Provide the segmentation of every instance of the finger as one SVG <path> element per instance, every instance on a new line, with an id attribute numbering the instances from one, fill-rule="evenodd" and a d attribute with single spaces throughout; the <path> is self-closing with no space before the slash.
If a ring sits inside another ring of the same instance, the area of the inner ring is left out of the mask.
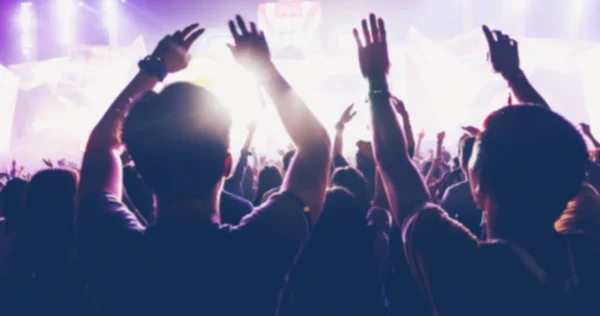
<path id="1" fill-rule="evenodd" d="M 262 38 L 260 39 L 265 40 L 265 36 L 263 31 L 259 31 L 258 34 L 259 38 Z"/>
<path id="2" fill-rule="evenodd" d="M 382 18 L 379 18 L 378 22 L 379 26 L 379 31 L 382 44 L 387 42 L 387 34 L 384 21 Z"/>
<path id="3" fill-rule="evenodd" d="M 185 40 L 190 34 L 191 33 L 199 26 L 199 23 L 195 23 L 186 27 L 181 33 L 182 33 L 181 36 L 182 40 Z"/>
<path id="4" fill-rule="evenodd" d="M 357 112 L 355 111 L 350 114 L 350 118 L 354 118 L 356 116 Z"/>
<path id="5" fill-rule="evenodd" d="M 250 23 L 251 33 L 254 34 L 258 34 L 257 27 L 255 23 L 253 22 Z"/>
<path id="6" fill-rule="evenodd" d="M 353 30 L 353 34 L 356 41 L 356 43 L 359 49 L 363 48 L 363 45 L 361 40 L 360 37 L 358 30 L 356 28 L 354 29 Z"/>
<path id="7" fill-rule="evenodd" d="M 171 37 L 174 41 L 179 42 L 183 40 L 182 32 L 180 31 L 176 31 Z"/>
<path id="8" fill-rule="evenodd" d="M 485 25 L 483 25 L 482 28 L 483 31 L 485 36 L 488 43 L 488 45 L 492 46 L 494 43 L 494 38 L 492 33 L 489 28 Z"/>
<path id="9" fill-rule="evenodd" d="M 502 41 L 503 37 L 503 36 L 502 32 L 498 30 L 494 30 L 493 33 L 496 40 L 498 42 Z"/>
<path id="10" fill-rule="evenodd" d="M 184 42 L 184 47 L 187 49 L 189 49 L 193 44 L 205 31 L 205 29 L 203 28 L 201 29 L 196 31 L 189 36 Z"/>
<path id="11" fill-rule="evenodd" d="M 368 45 L 372 43 L 371 39 L 371 35 L 370 35 L 366 20 L 363 19 L 362 22 L 362 26 L 364 37 L 365 37 L 366 45 Z"/>
<path id="12" fill-rule="evenodd" d="M 377 24 L 377 20 L 375 14 L 372 13 L 369 15 L 370 25 L 372 37 L 373 42 L 376 43 L 381 42 L 379 35 L 378 27 Z"/>
<path id="13" fill-rule="evenodd" d="M 235 24 L 234 21 L 230 20 L 228 24 L 229 26 L 230 31 L 232 35 L 236 41 L 240 38 L 240 34 L 238 32 Z"/>
<path id="14" fill-rule="evenodd" d="M 510 45 L 513 47 L 517 48 L 518 46 L 518 42 L 516 40 L 512 39 L 510 41 Z"/>
<path id="15" fill-rule="evenodd" d="M 503 43 L 509 44 L 510 46 L 510 39 L 508 35 L 503 35 L 502 38 Z"/>
<path id="16" fill-rule="evenodd" d="M 244 36 L 248 34 L 248 31 L 246 27 L 245 22 L 241 16 L 239 15 L 237 15 L 236 18 L 237 22 L 242 34 L 242 36 Z"/>

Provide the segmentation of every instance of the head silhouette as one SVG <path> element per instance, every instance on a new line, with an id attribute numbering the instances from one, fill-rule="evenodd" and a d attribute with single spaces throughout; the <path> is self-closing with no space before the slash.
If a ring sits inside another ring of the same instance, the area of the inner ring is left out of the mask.
<path id="1" fill-rule="evenodd" d="M 75 171 L 63 169 L 48 169 L 36 173 L 27 186 L 24 201 L 24 208 L 20 219 L 12 255 L 15 260 L 28 263 L 45 263 L 63 259 L 69 255 L 74 245 L 74 225 L 75 199 L 78 183 L 78 175 Z"/>
<path id="2" fill-rule="evenodd" d="M 474 197 L 481 208 L 486 210 L 489 231 L 492 235 L 509 231 L 551 230 L 554 222 L 558 219 L 567 204 L 578 192 L 581 188 L 589 161 L 584 140 L 578 131 L 560 115 L 541 107 L 532 105 L 506 107 L 494 112 L 486 119 L 484 131 L 478 136 L 469 165 L 469 173 Z"/>
<path id="3" fill-rule="evenodd" d="M 160 94 L 149 93 L 139 100 L 129 112 L 123 124 L 122 138 L 143 180 L 156 195 L 160 202 L 174 202 L 186 200 L 216 198 L 221 187 L 223 178 L 229 175 L 231 168 L 231 157 L 229 153 L 229 136 L 231 121 L 229 114 L 213 94 L 203 88 L 187 83 L 176 83 L 166 87 Z"/>
<path id="4" fill-rule="evenodd" d="M 265 193 L 270 190 L 277 187 L 281 186 L 283 178 L 280 172 L 276 167 L 272 166 L 267 166 L 261 170 L 259 174 L 258 181 L 256 198 L 254 204 L 256 206 L 260 204 L 262 200 Z"/>
<path id="5" fill-rule="evenodd" d="M 364 208 L 364 212 L 368 211 L 370 199 L 368 185 L 363 175 L 357 170 L 351 167 L 342 167 L 335 169 L 331 177 L 331 185 L 340 187 L 344 188 L 351 192 L 359 202 L 360 206 Z"/>
<path id="6" fill-rule="evenodd" d="M 18 222 L 22 209 L 23 199 L 27 184 L 26 181 L 19 178 L 15 178 L 7 182 L 1 193 L 2 203 L 2 214 L 5 219 L 5 227 L 7 231 L 12 232 L 16 230 Z"/>

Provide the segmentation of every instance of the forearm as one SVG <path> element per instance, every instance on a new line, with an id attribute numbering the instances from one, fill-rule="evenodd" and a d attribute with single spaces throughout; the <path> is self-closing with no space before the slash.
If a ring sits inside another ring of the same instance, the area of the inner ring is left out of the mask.
<path id="1" fill-rule="evenodd" d="M 422 141 L 423 139 L 419 137 L 416 143 L 415 148 L 414 157 L 421 159 L 422 157 L 421 153 L 421 149 Z"/>
<path id="2" fill-rule="evenodd" d="M 404 133 L 406 137 L 406 141 L 408 152 L 412 159 L 415 155 L 416 146 L 415 142 L 414 135 L 411 124 L 410 119 L 408 114 L 404 114 L 406 115 L 402 115 Z"/>
<path id="3" fill-rule="evenodd" d="M 133 98 L 139 94 L 153 89 L 159 81 L 155 78 L 144 74 L 140 72 L 134 78 L 115 100 L 93 130 L 88 141 L 82 164 L 80 188 L 78 194 L 80 198 L 94 191 L 100 191 L 115 195 L 120 199 L 122 195 L 122 163 L 120 158 L 122 147 L 118 134 L 118 127 Z"/>
<path id="4" fill-rule="evenodd" d="M 274 103 L 285 128 L 298 151 L 311 150 L 316 150 L 321 151 L 326 148 L 329 151 L 330 144 L 329 137 L 325 129 L 322 125 L 288 83 L 281 75 L 274 65 L 271 64 L 264 68 L 265 74 L 262 79 L 264 86 Z"/>
<path id="5" fill-rule="evenodd" d="M 249 131 L 244 144 L 242 150 L 249 151 L 252 144 L 255 133 L 255 130 L 250 130 L 252 131 Z"/>
<path id="6" fill-rule="evenodd" d="M 233 194 L 240 196 L 242 193 L 241 184 L 248 164 L 247 160 L 248 154 L 247 150 L 243 149 L 242 150 L 240 157 L 236 165 L 234 173 L 230 178 L 226 180 L 225 185 L 225 190 Z"/>
<path id="7" fill-rule="evenodd" d="M 333 149 L 333 157 L 338 156 L 343 156 L 342 151 L 343 153 L 343 128 L 340 128 L 336 126 L 336 132 L 334 140 Z"/>
<path id="8" fill-rule="evenodd" d="M 549 109 L 550 109 L 549 105 L 530 83 L 525 75 L 522 71 L 518 71 L 520 72 L 514 75 L 504 76 L 516 98 L 522 103 L 528 103 L 537 104 Z"/>
<path id="9" fill-rule="evenodd" d="M 595 149 L 600 149 L 600 142 L 590 133 L 591 134 L 587 135 L 590 140 L 592 143 Z"/>
<path id="10" fill-rule="evenodd" d="M 430 200 L 429 194 L 420 175 L 408 155 L 404 136 L 392 109 L 389 99 L 386 95 L 373 95 L 371 99 L 371 105 L 374 147 L 376 158 L 392 211 L 399 223 L 403 221 L 405 215 L 412 209 L 422 203 Z M 387 86 L 386 82 L 370 80 L 371 91 L 380 90 L 382 86 Z"/>
<path id="11" fill-rule="evenodd" d="M 371 203 L 372 207 L 377 207 L 389 210 L 390 206 L 387 197 L 383 181 L 379 169 L 376 173 L 373 198 Z"/>

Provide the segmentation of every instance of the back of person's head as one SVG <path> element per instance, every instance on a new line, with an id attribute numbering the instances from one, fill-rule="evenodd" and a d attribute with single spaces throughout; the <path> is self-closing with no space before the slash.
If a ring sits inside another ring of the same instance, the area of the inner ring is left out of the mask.
<path id="1" fill-rule="evenodd" d="M 296 153 L 296 151 L 294 150 L 288 150 L 284 155 L 282 160 L 283 164 L 283 171 L 286 173 L 290 165 L 292 159 Z"/>
<path id="2" fill-rule="evenodd" d="M 476 201 L 487 200 L 486 204 L 496 206 L 492 215 L 488 209 L 488 225 L 492 228 L 497 225 L 496 229 L 507 229 L 525 231 L 532 229 L 550 229 L 556 219 L 560 216 L 566 205 L 580 190 L 589 161 L 585 143 L 577 129 L 560 115 L 541 107 L 532 105 L 507 106 L 492 113 L 485 121 L 485 129 L 478 137 L 470 164 L 470 179 Z"/>
<path id="3" fill-rule="evenodd" d="M 356 169 L 351 167 L 346 166 L 335 169 L 331 177 L 331 184 L 334 186 L 338 186 L 344 188 L 348 190 L 357 198 L 359 203 L 361 207 L 365 208 L 364 212 L 368 211 L 369 203 L 369 192 L 368 185 L 362 173 Z"/>
<path id="4" fill-rule="evenodd" d="M 48 260 L 62 258 L 71 251 L 74 243 L 74 229 L 75 199 L 78 183 L 78 175 L 75 171 L 64 169 L 50 169 L 41 171 L 34 175 L 27 186 L 24 201 L 24 208 L 19 225 L 13 249 L 13 258 L 30 263 L 38 263 Z"/>
<path id="5" fill-rule="evenodd" d="M 475 138 L 473 137 L 468 137 L 461 139 L 461 140 L 459 148 L 459 159 L 460 167 L 464 170 L 462 171 L 466 172 L 468 167 L 468 163 L 472 155 L 473 147 L 475 143 Z"/>
<path id="6" fill-rule="evenodd" d="M 27 184 L 25 180 L 19 178 L 15 178 L 7 182 L 0 194 L 2 202 L 2 215 L 5 219 L 5 229 L 10 232 L 14 231 L 16 230 L 20 215 L 22 212 L 23 199 Z"/>
<path id="7" fill-rule="evenodd" d="M 231 157 L 229 153 L 229 135 L 231 124 L 230 115 L 213 94 L 205 89 L 188 83 L 176 83 L 168 86 L 159 94 L 149 93 L 139 100 L 129 112 L 123 124 L 122 137 L 139 173 L 144 181 L 159 199 L 171 201 L 212 197 L 217 186 L 231 170 Z"/>
<path id="8" fill-rule="evenodd" d="M 263 198 L 263 195 L 268 191 L 277 187 L 281 186 L 283 178 L 278 168 L 271 166 L 266 166 L 260 171 L 258 179 L 257 191 L 254 205 L 259 205 Z"/>

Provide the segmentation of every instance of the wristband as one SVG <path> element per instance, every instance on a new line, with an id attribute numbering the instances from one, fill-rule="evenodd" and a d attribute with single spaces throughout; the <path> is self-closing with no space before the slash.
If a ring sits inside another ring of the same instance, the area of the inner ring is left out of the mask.
<path id="1" fill-rule="evenodd" d="M 139 61 L 138 66 L 141 71 L 150 76 L 156 77 L 161 82 L 166 78 L 167 74 L 166 66 L 163 59 L 159 57 L 152 56 L 150 55 Z"/>
<path id="2" fill-rule="evenodd" d="M 336 130 L 344 130 L 344 126 L 345 127 L 343 122 L 337 122 L 335 126 Z"/>
<path id="3" fill-rule="evenodd" d="M 391 96 L 390 92 L 386 89 L 374 89 L 369 92 L 369 96 L 370 98 L 379 97 L 385 97 L 389 98 Z"/>

